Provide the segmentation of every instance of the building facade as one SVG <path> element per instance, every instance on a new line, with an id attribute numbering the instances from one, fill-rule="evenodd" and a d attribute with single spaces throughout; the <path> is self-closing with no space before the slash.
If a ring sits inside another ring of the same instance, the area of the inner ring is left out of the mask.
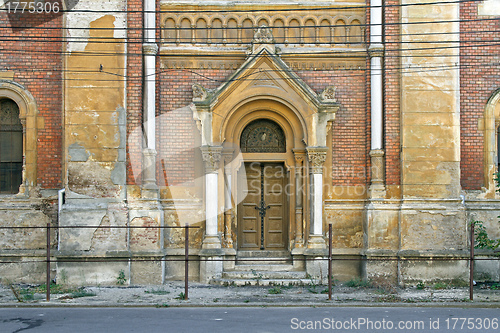
<path id="1" fill-rule="evenodd" d="M 46 1 L 46 12 L 18 13 L 4 0 L 0 20 L 5 41 L 0 48 L 1 175 L 0 215 L 1 275 L 14 281 L 38 281 L 44 278 L 47 222 L 51 227 L 52 276 L 73 284 L 113 284 L 122 269 L 131 284 L 153 284 L 184 276 L 184 226 L 189 226 L 191 279 L 209 282 L 228 280 L 248 262 L 246 268 L 280 272 L 283 279 L 291 271 L 326 281 L 328 229 L 331 223 L 335 279 L 385 278 L 401 285 L 467 279 L 470 221 L 482 220 L 492 238 L 500 237 L 497 219 L 500 209 L 494 174 L 498 171 L 498 130 L 500 122 L 499 8 L 495 1 L 435 2 L 366 0 L 305 2 L 152 0 L 68 1 L 60 4 Z M 476 262 L 477 279 L 499 279 L 497 260 Z"/>

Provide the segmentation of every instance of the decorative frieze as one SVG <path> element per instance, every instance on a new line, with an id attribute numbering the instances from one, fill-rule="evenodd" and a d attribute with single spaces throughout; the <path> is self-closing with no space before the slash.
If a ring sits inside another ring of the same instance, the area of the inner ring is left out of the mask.
<path id="1" fill-rule="evenodd" d="M 216 57 L 212 56 L 208 57 L 191 52 L 187 50 L 181 54 L 173 56 L 169 49 L 163 49 L 161 55 L 161 69 L 206 69 L 229 70 L 236 70 L 242 65 L 246 58 L 246 54 L 244 49 L 238 50 L 239 55 L 230 57 Z M 307 58 L 291 54 L 285 54 L 285 50 L 281 49 L 281 57 L 288 67 L 294 71 L 305 70 L 362 70 L 366 69 L 366 52 L 361 52 L 348 59 L 344 57 L 337 57 L 331 56 L 327 58 L 320 56 L 316 56 L 310 53 Z"/>
<path id="2" fill-rule="evenodd" d="M 327 8 L 320 11 L 309 12 L 301 11 L 272 11 L 266 12 L 263 7 L 261 11 L 207 13 L 192 11 L 169 13 L 167 7 L 163 7 L 164 13 L 161 19 L 161 36 L 163 45 L 176 45 L 180 47 L 189 44 L 199 46 L 210 46 L 247 45 L 252 42 L 255 29 L 264 25 L 268 27 L 276 43 L 286 45 L 332 45 L 346 47 L 359 47 L 365 42 L 365 9 L 361 6 L 347 10 Z M 269 37 L 268 33 L 262 36 L 266 41 Z"/>

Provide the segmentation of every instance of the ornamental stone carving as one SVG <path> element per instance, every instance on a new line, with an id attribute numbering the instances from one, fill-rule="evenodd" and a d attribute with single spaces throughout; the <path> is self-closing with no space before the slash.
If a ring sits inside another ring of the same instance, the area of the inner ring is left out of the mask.
<path id="1" fill-rule="evenodd" d="M 202 158 L 204 162 L 205 166 L 205 172 L 208 173 L 216 173 L 219 168 L 220 162 L 222 155 L 222 147 L 220 146 L 202 146 L 201 148 Z"/>
<path id="2" fill-rule="evenodd" d="M 327 147 L 308 147 L 307 150 L 307 154 L 311 173 L 323 173 L 323 167 L 326 160 L 327 151 Z"/>
<path id="3" fill-rule="evenodd" d="M 266 44 L 275 43 L 271 28 L 265 25 L 261 25 L 259 28 L 255 29 L 254 37 L 252 42 L 258 44 Z"/>
<path id="4" fill-rule="evenodd" d="M 197 83 L 195 83 L 192 85 L 193 95 L 193 101 L 196 102 L 202 102 L 206 100 L 208 98 L 209 94 L 208 90 L 206 89 L 201 85 Z"/>
<path id="5" fill-rule="evenodd" d="M 320 99 L 325 102 L 336 102 L 335 94 L 336 92 L 336 87 L 332 86 L 328 86 L 322 91 L 320 95 Z"/>

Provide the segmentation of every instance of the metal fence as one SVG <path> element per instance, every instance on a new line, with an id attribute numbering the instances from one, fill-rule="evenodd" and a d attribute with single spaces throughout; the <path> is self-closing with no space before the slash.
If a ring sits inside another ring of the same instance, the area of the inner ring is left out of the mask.
<path id="1" fill-rule="evenodd" d="M 184 259 L 167 258 L 168 254 L 162 259 L 148 259 L 148 261 L 184 261 L 184 299 L 188 300 L 189 290 L 189 261 L 201 261 L 205 259 L 189 259 L 189 230 L 200 228 L 199 226 L 52 226 L 48 222 L 46 227 L 25 226 L 1 227 L 0 229 L 45 229 L 46 235 L 46 259 L 42 261 L 38 260 L 30 261 L 23 261 L 24 263 L 29 262 L 46 262 L 46 300 L 50 302 L 51 286 L 51 262 L 55 262 L 51 259 L 51 230 L 56 229 L 81 229 L 88 228 L 95 229 L 104 228 L 108 229 L 112 228 L 131 229 L 184 229 Z M 328 257 L 319 260 L 328 260 L 328 300 L 332 300 L 332 284 L 333 278 L 332 263 L 337 260 L 380 260 L 384 261 L 395 260 L 402 261 L 400 260 L 414 261 L 417 259 L 386 258 L 372 259 L 360 258 L 354 259 L 338 258 L 334 258 L 332 254 L 332 225 L 329 223 L 328 242 Z M 474 260 L 482 260 L 475 257 L 474 250 L 475 239 L 474 234 L 474 224 L 471 222 L 470 235 L 469 259 L 457 258 L 452 258 L 440 259 L 445 261 L 458 260 L 468 260 L 469 264 L 469 299 L 472 301 L 474 297 L 473 289 L 474 283 L 473 274 L 474 276 Z M 121 259 L 105 260 L 114 262 L 125 260 L 129 262 L 134 261 L 146 261 L 142 259 L 126 258 L 128 259 Z M 11 263 L 21 263 L 18 261 L 2 261 L 0 264 Z M 100 259 L 90 260 L 86 259 L 81 262 L 98 261 L 105 261 Z M 233 261 L 239 259 L 219 259 L 222 261 Z M 72 262 L 78 262 L 78 258 L 73 258 Z M 260 259 L 268 263 L 271 259 Z M 260 260 L 257 258 L 252 258 L 252 261 Z M 422 258 L 423 261 L 428 261 L 429 259 Z M 58 260 L 56 262 L 61 262 L 65 260 Z M 483 260 L 493 260 L 489 258 Z M 318 258 L 313 259 L 318 261 Z"/>

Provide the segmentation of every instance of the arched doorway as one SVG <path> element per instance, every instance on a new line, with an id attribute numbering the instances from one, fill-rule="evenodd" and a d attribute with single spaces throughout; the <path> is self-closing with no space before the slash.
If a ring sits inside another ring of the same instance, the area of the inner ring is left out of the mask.
<path id="1" fill-rule="evenodd" d="M 245 162 L 238 175 L 238 188 L 243 189 L 238 192 L 238 233 L 238 250 L 285 250 L 288 243 L 287 235 L 289 222 L 287 192 L 289 175 L 283 162 L 277 161 L 271 162 L 267 161 L 255 162 Z M 244 128 L 240 138 L 240 149 L 242 153 L 271 154 L 286 153 L 286 144 L 285 135 L 281 127 L 272 120 L 262 118 L 253 121 Z"/>
<path id="2" fill-rule="evenodd" d="M 308 222 L 307 175 L 305 160 L 306 147 L 303 141 L 307 130 L 301 118 L 293 108 L 281 101 L 269 98 L 260 98 L 238 105 L 228 116 L 222 126 L 221 136 L 224 137 L 223 152 L 230 161 L 238 155 L 242 157 L 240 163 L 227 164 L 224 169 L 226 180 L 230 179 L 235 201 L 232 210 L 225 210 L 233 216 L 226 216 L 224 230 L 225 244 L 232 244 L 237 251 L 289 251 L 294 248 L 304 246 Z"/>

